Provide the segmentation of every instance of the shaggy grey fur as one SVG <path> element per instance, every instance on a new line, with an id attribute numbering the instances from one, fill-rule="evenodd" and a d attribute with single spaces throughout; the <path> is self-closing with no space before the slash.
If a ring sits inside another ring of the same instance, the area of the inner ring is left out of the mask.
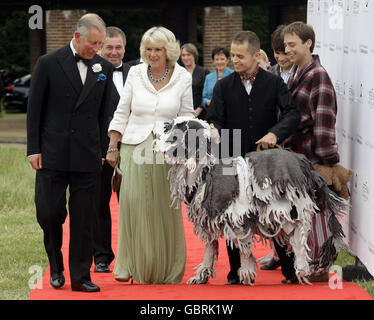
<path id="1" fill-rule="evenodd" d="M 172 166 L 169 173 L 171 196 L 173 202 L 184 201 L 187 205 L 188 219 L 194 223 L 194 231 L 205 244 L 206 249 L 203 263 L 199 266 L 195 277 L 191 278 L 187 283 L 206 283 L 209 276 L 215 276 L 214 266 L 218 252 L 218 240 L 223 234 L 230 245 L 239 247 L 242 266 L 238 274 L 242 283 L 252 285 L 256 274 L 256 262 L 251 251 L 252 245 L 269 237 L 274 237 L 275 241 L 288 246 L 288 250 L 294 252 L 295 256 L 294 266 L 300 283 L 309 283 L 307 278 L 310 273 L 310 264 L 314 263 L 322 267 L 330 265 L 335 259 L 344 234 L 336 215 L 345 213 L 348 208 L 347 202 L 338 196 L 328 188 L 326 182 L 313 168 L 312 164 L 302 155 L 286 150 L 274 149 L 248 153 L 244 159 L 240 157 L 232 158 L 231 165 L 224 165 L 216 160 L 211 153 L 210 128 L 206 122 L 196 119 L 178 118 L 171 123 L 166 123 L 164 132 L 158 133 L 154 144 L 155 150 L 165 153 L 165 158 Z M 331 235 L 322 247 L 317 261 L 311 262 L 308 253 L 310 249 L 307 243 L 313 216 L 322 212 L 328 216 L 328 228 Z M 203 130 L 204 136 L 197 137 L 191 129 Z M 195 142 L 196 148 L 192 148 L 188 140 Z"/>

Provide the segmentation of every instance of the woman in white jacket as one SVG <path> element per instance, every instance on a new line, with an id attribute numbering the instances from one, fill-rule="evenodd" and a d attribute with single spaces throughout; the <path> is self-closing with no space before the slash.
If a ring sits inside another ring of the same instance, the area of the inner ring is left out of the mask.
<path id="1" fill-rule="evenodd" d="M 151 145 L 155 134 L 165 121 L 170 121 L 178 116 L 193 116 L 192 80 L 190 74 L 176 62 L 180 55 L 180 46 L 173 33 L 164 27 L 153 27 L 144 34 L 141 41 L 140 50 L 141 57 L 145 63 L 130 68 L 121 98 L 108 129 L 110 141 L 106 160 L 114 167 L 120 159 L 120 166 L 123 172 L 119 204 L 118 239 L 118 249 L 114 272 L 115 280 L 127 282 L 130 278 L 139 283 L 169 284 L 181 282 L 184 274 L 186 255 L 185 238 L 182 217 L 180 209 L 171 208 L 169 183 L 167 178 L 169 166 L 160 159 L 152 152 Z M 121 141 L 120 155 L 116 145 Z"/>

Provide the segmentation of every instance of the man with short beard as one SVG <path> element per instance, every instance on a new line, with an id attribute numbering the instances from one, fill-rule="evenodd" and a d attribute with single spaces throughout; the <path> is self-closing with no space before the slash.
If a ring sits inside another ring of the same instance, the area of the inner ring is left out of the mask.
<path id="1" fill-rule="evenodd" d="M 297 152 L 305 155 L 314 165 L 319 174 L 326 178 L 324 172 L 332 170 L 339 161 L 338 149 L 335 138 L 335 128 L 337 108 L 336 96 L 334 88 L 328 74 L 320 63 L 319 56 L 312 54 L 315 43 L 315 34 L 312 27 L 302 22 L 294 22 L 283 28 L 282 33 L 286 54 L 295 66 L 288 82 L 288 86 L 301 113 L 301 121 L 298 129 L 286 143 L 286 146 Z M 319 252 L 323 244 L 331 234 L 328 228 L 327 218 L 322 212 L 314 216 L 308 243 L 311 249 L 312 262 L 319 258 Z M 293 255 L 288 256 L 284 253 L 286 249 L 275 245 L 281 260 L 282 272 L 285 277 L 282 283 L 292 283 L 297 281 L 293 264 Z M 312 268 L 311 282 L 316 281 L 328 281 L 328 270 Z"/>

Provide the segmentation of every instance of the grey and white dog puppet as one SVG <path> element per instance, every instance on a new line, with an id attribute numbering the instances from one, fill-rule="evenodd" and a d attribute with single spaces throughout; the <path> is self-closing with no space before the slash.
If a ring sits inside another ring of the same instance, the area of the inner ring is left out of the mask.
<path id="1" fill-rule="evenodd" d="M 153 149 L 164 154 L 164 158 L 171 166 L 169 176 L 172 203 L 183 201 L 187 206 L 188 219 L 194 224 L 194 231 L 205 245 L 204 261 L 197 267 L 196 275 L 186 283 L 201 284 L 206 283 L 210 277 L 215 277 L 214 265 L 218 257 L 218 239 L 223 235 L 231 245 L 238 247 L 240 251 L 241 267 L 238 272 L 241 283 L 252 285 L 256 276 L 256 260 L 252 253 L 252 245 L 272 238 L 279 243 L 287 245 L 289 253 L 293 252 L 296 275 L 300 283 L 309 283 L 310 267 L 312 263 L 325 267 L 331 265 L 337 256 L 339 247 L 344 247 L 343 239 L 344 233 L 336 216 L 347 213 L 349 207 L 348 202 L 338 196 L 328 188 L 325 180 L 314 170 L 312 165 L 303 155 L 283 149 L 271 149 L 258 152 L 251 152 L 244 156 L 218 160 L 214 153 L 217 141 L 213 141 L 208 123 L 202 120 L 180 117 L 170 123 L 166 123 L 163 131 L 156 133 L 156 138 L 153 143 Z M 329 238 L 322 247 L 317 261 L 311 261 L 307 242 L 313 215 L 324 213 L 328 216 Z"/>

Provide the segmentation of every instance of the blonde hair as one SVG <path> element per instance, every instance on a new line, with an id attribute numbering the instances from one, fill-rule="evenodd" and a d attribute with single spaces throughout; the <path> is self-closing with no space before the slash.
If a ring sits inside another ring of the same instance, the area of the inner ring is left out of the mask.
<path id="1" fill-rule="evenodd" d="M 263 49 L 260 49 L 261 57 L 265 63 L 269 63 L 269 61 L 268 57 L 266 53 Z"/>
<path id="2" fill-rule="evenodd" d="M 166 62 L 169 67 L 173 67 L 179 58 L 181 50 L 180 51 L 180 46 L 179 42 L 171 31 L 164 27 L 152 27 L 144 33 L 141 40 L 140 49 L 140 55 L 143 60 L 148 64 L 149 64 L 146 53 L 146 45 L 148 42 L 157 47 L 164 48 L 166 49 Z"/>

